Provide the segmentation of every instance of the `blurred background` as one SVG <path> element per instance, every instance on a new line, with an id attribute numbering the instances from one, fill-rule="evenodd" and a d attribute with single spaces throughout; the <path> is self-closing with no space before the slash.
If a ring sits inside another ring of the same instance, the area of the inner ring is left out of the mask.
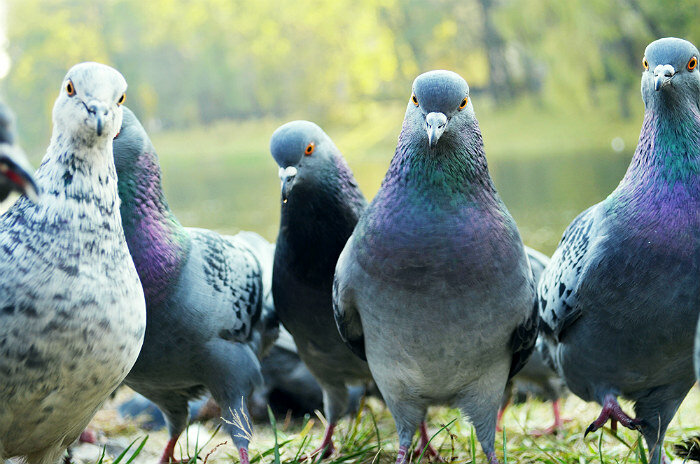
<path id="1" fill-rule="evenodd" d="M 413 79 L 421 72 L 441 68 L 459 72 L 470 84 L 472 101 L 483 131 L 491 173 L 502 196 L 519 225 L 526 243 L 550 254 L 568 223 L 584 208 L 603 199 L 619 183 L 635 148 L 644 112 L 640 96 L 641 63 L 646 45 L 657 37 L 678 36 L 700 44 L 700 3 L 696 0 L 336 0 L 332 1 L 224 0 L 8 0 L 0 3 L 4 33 L 0 40 L 0 96 L 14 108 L 22 144 L 37 167 L 50 138 L 52 105 L 66 70 L 79 61 L 94 60 L 119 68 L 129 83 L 127 102 L 148 129 L 161 159 L 164 185 L 171 205 L 184 224 L 232 232 L 242 229 L 255 230 L 274 241 L 279 219 L 279 178 L 268 149 L 269 137 L 277 126 L 291 119 L 311 119 L 323 127 L 345 155 L 368 199 L 376 193 L 393 154 Z"/>

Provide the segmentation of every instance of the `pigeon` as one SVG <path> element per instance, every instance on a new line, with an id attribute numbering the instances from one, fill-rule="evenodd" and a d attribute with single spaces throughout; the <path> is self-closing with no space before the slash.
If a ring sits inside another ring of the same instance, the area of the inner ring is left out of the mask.
<path id="1" fill-rule="evenodd" d="M 372 379 L 367 363 L 354 355 L 340 337 L 334 321 L 332 301 L 332 285 L 336 261 L 351 234 L 366 203 L 349 167 L 334 143 L 318 125 L 308 121 L 292 121 L 281 126 L 273 133 L 270 143 L 270 151 L 279 168 L 281 183 L 281 220 L 276 245 L 273 274 L 273 297 L 276 311 L 280 321 L 293 337 L 299 356 L 317 380 L 323 392 L 325 414 L 328 422 L 322 443 L 311 455 L 330 456 L 334 450 L 332 435 L 338 420 L 348 408 L 348 384 L 364 383 Z"/>
<path id="2" fill-rule="evenodd" d="M 533 277 L 516 224 L 499 197 L 488 172 L 480 129 L 473 108 L 466 80 L 452 71 L 425 72 L 415 79 L 395 153 L 381 188 L 358 222 L 337 263 L 333 297 L 336 323 L 343 339 L 354 352 L 367 359 L 375 382 L 395 420 L 399 438 L 398 464 L 404 463 L 412 438 L 429 405 L 444 404 L 458 406 L 475 426 L 476 434 L 490 463 L 497 463 L 494 446 L 497 413 L 507 380 L 519 371 L 534 348 L 538 321 Z"/>
<path id="3" fill-rule="evenodd" d="M 535 395 L 546 401 L 551 401 L 554 418 L 553 425 L 543 430 L 533 432 L 533 435 L 552 434 L 562 427 L 564 421 L 561 417 L 559 400 L 565 388 L 562 380 L 539 351 L 535 349 L 530 357 L 519 373 L 507 382 L 497 419 L 497 430 L 501 431 L 501 420 L 506 408 L 512 399 L 513 391 L 527 391 L 535 387 Z M 540 252 L 526 246 L 525 248 L 532 269 L 534 281 L 538 282 L 549 260 L 547 256 Z M 538 336 L 537 344 L 542 343 Z"/>
<path id="4" fill-rule="evenodd" d="M 572 392 L 586 401 L 597 401 L 602 407 L 601 415 L 586 429 L 586 434 L 599 429 L 610 419 L 642 433 L 648 446 L 651 463 L 668 462 L 662 446 L 667 426 L 694 382 L 692 352 L 694 333 L 700 309 L 700 184 L 700 73 L 697 66 L 700 55 L 694 45 L 682 39 L 666 38 L 649 43 L 644 55 L 641 88 L 645 111 L 639 142 L 627 172 L 618 186 L 606 199 L 582 212 L 567 228 L 539 284 L 541 331 L 556 368 Z M 635 419 L 624 412 L 617 401 L 618 396 L 634 401 Z"/>
<path id="5" fill-rule="evenodd" d="M 33 175 L 33 171 L 23 151 L 15 142 L 14 116 L 8 106 L 0 103 L 0 202 L 4 201 L 12 191 L 25 194 L 31 201 L 38 202 L 38 193 L 36 184 Z"/>
<path id="6" fill-rule="evenodd" d="M 269 263 L 262 263 L 250 236 L 223 236 L 208 230 L 183 227 L 168 206 L 161 184 L 161 172 L 156 152 L 147 134 L 133 112 L 125 108 L 121 131 L 114 141 L 114 151 L 125 236 L 145 293 L 148 320 L 143 348 L 134 367 L 125 380 L 126 385 L 153 401 L 165 415 L 170 438 L 161 458 L 163 463 L 174 460 L 174 451 L 178 438 L 185 428 L 188 417 L 188 400 L 199 398 L 207 389 L 223 410 L 224 429 L 230 434 L 243 464 L 249 463 L 248 446 L 252 431 L 244 399 L 262 382 L 259 359 L 265 346 L 275 339 L 277 319 L 264 305 L 263 265 L 271 268 L 271 252 L 261 249 L 270 256 Z"/>
<path id="7" fill-rule="evenodd" d="M 63 79 L 60 92 L 53 109 L 53 136 L 42 163 L 35 175 L 36 183 L 43 196 L 37 205 L 23 195 L 0 219 L 0 405 L 0 460 L 23 455 L 29 464 L 55 464 L 72 441 L 76 440 L 100 406 L 123 380 L 136 360 L 144 337 L 146 318 L 144 294 L 125 240 L 120 216 L 116 174 L 112 152 L 112 141 L 120 127 L 127 83 L 118 71 L 106 65 L 89 62 L 73 66 Z"/>
<path id="8" fill-rule="evenodd" d="M 696 334 L 695 345 L 695 367 L 696 375 L 699 382 L 700 380 L 700 320 L 699 320 Z"/>

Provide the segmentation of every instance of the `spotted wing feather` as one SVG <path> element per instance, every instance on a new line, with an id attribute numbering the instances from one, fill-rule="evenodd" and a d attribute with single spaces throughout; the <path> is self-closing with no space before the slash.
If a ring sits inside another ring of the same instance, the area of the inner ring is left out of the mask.
<path id="1" fill-rule="evenodd" d="M 229 341 L 244 342 L 250 340 L 252 327 L 260 318 L 263 299 L 263 289 L 260 264 L 246 242 L 236 237 L 225 237 L 209 230 L 188 228 L 193 243 L 200 250 L 205 281 L 192 291 L 200 292 L 207 301 L 206 305 L 207 309 L 220 308 L 217 325 L 220 337 Z"/>
<path id="2" fill-rule="evenodd" d="M 538 291 L 541 328 L 544 335 L 559 341 L 565 331 L 581 314 L 581 309 L 577 303 L 576 297 L 583 273 L 586 271 L 587 257 L 592 247 L 591 242 L 592 233 L 595 226 L 595 219 L 596 207 L 594 206 L 580 214 L 567 228 L 560 243 L 540 281 Z"/>

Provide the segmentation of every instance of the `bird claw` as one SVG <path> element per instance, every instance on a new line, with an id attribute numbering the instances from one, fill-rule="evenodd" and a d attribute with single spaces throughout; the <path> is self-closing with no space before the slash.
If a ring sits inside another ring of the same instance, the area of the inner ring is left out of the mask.
<path id="1" fill-rule="evenodd" d="M 595 423 L 591 423 L 587 428 L 584 434 L 584 438 L 590 433 L 595 431 L 599 428 L 595 426 Z"/>

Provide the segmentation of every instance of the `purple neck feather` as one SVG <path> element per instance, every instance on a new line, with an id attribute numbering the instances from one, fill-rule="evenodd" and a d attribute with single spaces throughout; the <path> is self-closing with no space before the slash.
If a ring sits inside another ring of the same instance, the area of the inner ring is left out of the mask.
<path id="1" fill-rule="evenodd" d="M 179 278 L 181 270 L 188 257 L 191 244 L 188 234 L 172 213 L 169 208 L 162 189 L 160 168 L 155 154 L 146 153 L 139 157 L 129 171 L 120 173 L 119 180 L 120 196 L 122 200 L 121 211 L 127 243 L 143 286 L 148 308 L 150 309 L 166 300 Z"/>

